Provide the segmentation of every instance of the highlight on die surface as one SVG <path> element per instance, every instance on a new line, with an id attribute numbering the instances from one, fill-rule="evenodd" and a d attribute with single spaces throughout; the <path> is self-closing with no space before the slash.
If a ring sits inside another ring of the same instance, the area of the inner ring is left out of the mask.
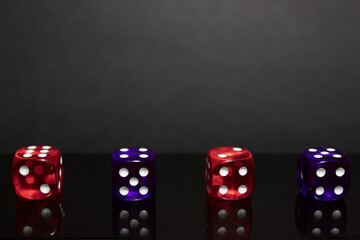
<path id="1" fill-rule="evenodd" d="M 155 192 L 156 165 L 155 154 L 152 150 L 142 147 L 125 147 L 115 150 L 112 154 L 112 190 L 114 197 L 126 201 L 137 201 L 146 199 L 154 196 Z"/>
<path id="2" fill-rule="evenodd" d="M 340 199 L 345 197 L 350 187 L 351 172 L 349 159 L 346 154 L 337 149 L 325 147 L 318 148 L 310 148 L 302 152 L 298 164 L 297 177 L 300 189 L 300 193 L 308 197 L 322 201 L 331 201 Z"/>
<path id="3" fill-rule="evenodd" d="M 206 188 L 209 195 L 215 198 L 227 200 L 237 200 L 249 197 L 253 189 L 254 181 L 254 163 L 252 155 L 249 150 L 237 147 L 226 146 L 224 147 L 219 147 L 211 149 L 208 153 L 205 165 L 205 174 Z"/>
<path id="4" fill-rule="evenodd" d="M 63 165 L 62 156 L 60 150 L 52 146 L 32 145 L 34 146 L 23 147 L 16 151 L 13 161 L 12 176 L 13 185 L 16 193 L 19 197 L 27 199 L 43 199 L 60 194 L 62 189 L 63 169 Z"/>

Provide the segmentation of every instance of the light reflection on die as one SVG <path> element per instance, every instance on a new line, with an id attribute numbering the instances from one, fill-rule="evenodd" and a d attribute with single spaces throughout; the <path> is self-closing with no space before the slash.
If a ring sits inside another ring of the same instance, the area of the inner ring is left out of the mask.
<path id="1" fill-rule="evenodd" d="M 333 237 L 341 235 L 345 233 L 347 221 L 347 214 L 345 201 L 342 199 L 335 201 L 319 201 L 307 198 L 303 195 L 299 194 L 296 200 L 295 209 L 295 216 L 297 231 L 305 237 L 305 238 L 310 237 L 331 236 Z"/>
<path id="2" fill-rule="evenodd" d="M 65 214 L 63 206 L 63 202 L 62 195 L 58 195 L 58 196 L 41 200 L 31 200 L 23 199 L 17 196 L 16 205 L 16 227 L 17 231 L 20 236 L 33 237 L 44 237 L 53 236 L 61 233 L 62 231 Z"/>
<path id="3" fill-rule="evenodd" d="M 112 154 L 112 188 L 113 196 L 124 201 L 138 201 L 153 197 L 155 193 L 156 163 L 155 158 L 155 153 L 150 149 L 142 147 L 127 147 L 115 150 Z"/>
<path id="4" fill-rule="evenodd" d="M 143 201 L 133 202 L 125 202 L 115 198 L 113 198 L 112 214 L 113 230 L 114 235 L 120 236 L 121 238 L 139 240 L 143 239 L 150 240 L 156 238 L 156 218 L 155 199 L 153 198 L 147 199 Z"/>
<path id="5" fill-rule="evenodd" d="M 207 240 L 224 240 L 237 239 L 242 240 L 249 239 L 251 230 L 252 222 L 252 209 L 251 198 L 248 198 L 236 201 L 226 201 L 220 200 L 207 196 L 205 202 L 205 212 L 207 235 Z"/>

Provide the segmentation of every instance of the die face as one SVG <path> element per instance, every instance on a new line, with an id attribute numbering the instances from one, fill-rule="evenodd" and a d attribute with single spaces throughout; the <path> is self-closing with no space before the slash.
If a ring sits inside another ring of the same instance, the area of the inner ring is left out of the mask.
<path id="1" fill-rule="evenodd" d="M 126 202 L 113 198 L 113 208 L 112 212 L 113 218 L 113 233 L 126 239 L 155 239 L 156 235 L 155 214 L 155 199 L 153 198 L 138 202 Z"/>
<path id="2" fill-rule="evenodd" d="M 344 200 L 342 199 L 335 201 L 319 201 L 307 198 L 300 194 L 297 198 L 295 208 L 295 217 L 297 229 L 299 233 L 307 235 L 320 236 L 330 235 L 334 236 L 344 234 L 346 229 L 347 215 L 346 206 Z"/>
<path id="3" fill-rule="evenodd" d="M 322 201 L 331 201 L 343 198 L 347 193 L 350 187 L 351 173 L 349 158 L 341 151 L 331 148 L 311 148 L 304 151 L 299 159 L 298 172 L 297 172 L 300 191 L 303 195 Z"/>
<path id="4" fill-rule="evenodd" d="M 224 201 L 216 199 L 211 197 L 207 197 L 205 204 L 205 213 L 206 217 L 207 233 L 209 240 L 226 239 L 249 239 L 251 230 L 252 220 L 252 210 L 251 199 L 249 198 L 237 201 Z"/>
<path id="5" fill-rule="evenodd" d="M 31 199 L 43 199 L 57 195 L 61 192 L 62 186 L 63 170 L 61 152 L 56 148 L 48 146 L 31 146 L 27 147 L 23 147 L 16 152 L 13 161 L 13 167 L 12 172 L 13 184 L 16 194 L 22 198 Z"/>
<path id="6" fill-rule="evenodd" d="M 126 201 L 137 201 L 146 199 L 154 196 L 155 192 L 156 167 L 155 160 L 155 154 L 151 149 L 139 148 L 130 147 L 128 148 L 121 148 L 127 151 L 126 157 L 119 157 L 124 154 L 123 151 L 117 150 L 113 151 L 112 168 L 112 189 L 114 197 Z M 139 156 L 144 154 L 148 156 L 139 157 Z"/>
<path id="7" fill-rule="evenodd" d="M 43 237 L 52 236 L 61 233 L 63 225 L 64 216 L 65 216 L 64 212 L 62 198 L 60 194 L 58 196 L 51 198 L 41 200 L 33 201 L 25 199 L 18 197 L 16 204 L 16 223 L 17 231 L 20 236 L 33 237 Z"/>
<path id="8" fill-rule="evenodd" d="M 209 195 L 215 198 L 227 200 L 237 200 L 249 197 L 253 189 L 254 181 L 254 164 L 252 156 L 248 150 L 235 147 L 219 147 L 210 150 L 205 163 L 205 179 L 207 187 L 207 191 Z"/>

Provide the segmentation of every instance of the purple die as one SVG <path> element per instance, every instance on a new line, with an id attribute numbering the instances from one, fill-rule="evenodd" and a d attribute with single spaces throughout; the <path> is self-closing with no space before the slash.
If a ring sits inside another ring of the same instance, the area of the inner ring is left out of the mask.
<path id="1" fill-rule="evenodd" d="M 331 201 L 343 198 L 347 193 L 349 189 L 351 176 L 350 167 L 350 163 L 348 157 L 342 152 L 333 148 L 326 148 L 323 147 L 319 148 L 311 148 L 302 152 L 298 165 L 297 176 L 300 189 L 300 193 L 311 198 L 323 201 Z"/>
<path id="2" fill-rule="evenodd" d="M 134 147 L 128 147 L 115 150 L 112 154 L 112 189 L 114 197 L 115 197 L 121 200 L 130 201 L 134 201 L 143 200 L 154 196 L 155 192 L 155 180 L 156 172 L 155 153 L 151 149 Z"/>

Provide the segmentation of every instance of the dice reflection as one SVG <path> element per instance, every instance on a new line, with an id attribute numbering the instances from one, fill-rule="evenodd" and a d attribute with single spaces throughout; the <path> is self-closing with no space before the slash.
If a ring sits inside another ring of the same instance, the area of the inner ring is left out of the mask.
<path id="1" fill-rule="evenodd" d="M 207 196 L 205 203 L 206 229 L 207 227 L 207 240 L 214 240 L 237 239 L 242 240 L 249 239 L 251 230 L 252 220 L 252 209 L 251 198 L 244 199 L 235 201 L 228 201 L 220 200 Z"/>
<path id="2" fill-rule="evenodd" d="M 344 234 L 346 229 L 346 222 L 347 216 L 346 207 L 345 203 L 343 199 L 338 200 L 329 202 L 319 201 L 307 198 L 299 194 L 296 200 L 295 212 L 296 224 L 298 232 L 301 234 L 309 236 L 336 236 Z"/>
<path id="3" fill-rule="evenodd" d="M 47 237 L 55 235 L 61 233 L 65 216 L 63 208 L 63 204 L 62 195 L 54 197 L 41 200 L 29 200 L 18 197 L 16 201 L 16 225 L 17 231 L 20 236 L 33 237 Z"/>
<path id="4" fill-rule="evenodd" d="M 144 239 L 148 240 L 155 239 L 156 235 L 156 218 L 155 199 L 153 198 L 147 199 L 142 201 L 134 202 L 128 202 L 113 198 L 112 214 L 113 220 L 113 233 L 119 236 L 124 239 L 137 239 L 139 240 Z"/>

